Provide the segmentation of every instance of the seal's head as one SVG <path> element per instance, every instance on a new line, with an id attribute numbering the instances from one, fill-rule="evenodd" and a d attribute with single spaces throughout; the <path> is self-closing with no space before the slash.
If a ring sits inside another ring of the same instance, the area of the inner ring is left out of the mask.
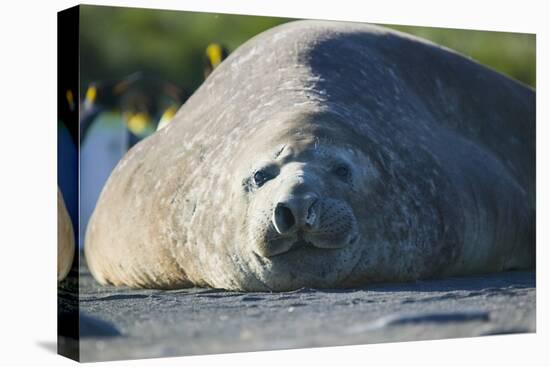
<path id="1" fill-rule="evenodd" d="M 235 189 L 240 191 L 246 202 L 245 217 L 242 226 L 239 252 L 246 258 L 246 265 L 266 288 L 274 290 L 294 289 L 305 286 L 312 287 L 334 287 L 349 276 L 361 250 L 361 228 L 357 215 L 362 211 L 361 204 L 365 198 L 365 193 L 377 176 L 376 169 L 359 147 L 354 145 L 349 131 L 326 122 L 326 114 L 301 114 L 296 116 L 287 116 L 279 126 L 271 124 L 255 133 L 250 145 L 242 153 L 244 163 L 235 178 Z"/>

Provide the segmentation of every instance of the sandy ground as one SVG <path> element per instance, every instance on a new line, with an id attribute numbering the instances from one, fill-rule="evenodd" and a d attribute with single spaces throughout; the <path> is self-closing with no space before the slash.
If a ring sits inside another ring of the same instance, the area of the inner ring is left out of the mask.
<path id="1" fill-rule="evenodd" d="M 509 333 L 535 332 L 535 272 L 510 272 L 479 277 L 457 278 L 401 284 L 376 285 L 358 289 L 338 290 L 301 289 L 293 292 L 275 293 L 240 293 L 209 289 L 190 289 L 171 291 L 125 289 L 99 286 L 84 265 L 80 268 L 80 336 L 80 361 L 93 361 L 201 354 L 313 347 L 490 335 Z M 71 298 L 61 285 L 60 293 L 63 298 Z"/>

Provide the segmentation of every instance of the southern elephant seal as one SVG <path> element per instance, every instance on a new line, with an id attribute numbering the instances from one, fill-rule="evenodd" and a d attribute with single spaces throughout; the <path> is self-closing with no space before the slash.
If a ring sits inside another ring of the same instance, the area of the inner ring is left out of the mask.
<path id="1" fill-rule="evenodd" d="M 175 288 L 195 285 L 240 290 L 288 290 L 303 287 L 349 287 L 373 282 L 402 281 L 534 267 L 535 183 L 535 91 L 449 50 L 405 34 L 370 25 L 319 21 L 297 21 L 274 28 L 248 41 L 226 59 L 177 113 L 172 123 L 131 149 L 118 165 L 105 186 L 87 230 L 85 249 L 90 270 L 99 283 L 154 288 Z"/>
<path id="2" fill-rule="evenodd" d="M 75 246 L 74 233 L 70 217 L 66 208 L 63 197 L 58 187 L 57 196 L 58 229 L 57 233 L 58 239 L 57 277 L 58 281 L 62 281 L 66 277 L 70 270 L 72 265 L 75 251 Z"/>

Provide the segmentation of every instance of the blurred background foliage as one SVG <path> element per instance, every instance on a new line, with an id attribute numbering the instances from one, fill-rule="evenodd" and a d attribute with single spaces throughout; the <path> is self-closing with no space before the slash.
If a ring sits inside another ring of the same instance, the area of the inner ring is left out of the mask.
<path id="1" fill-rule="evenodd" d="M 121 78 L 137 70 L 148 72 L 170 81 L 191 92 L 203 82 L 203 63 L 205 46 L 211 42 L 218 42 L 226 46 L 231 52 L 244 42 L 260 32 L 293 19 L 159 10 L 83 5 L 81 9 L 81 86 L 85 89 L 90 81 Z M 422 37 L 455 50 L 531 86 L 535 87 L 535 35 L 512 33 L 385 25 L 395 29 Z"/>
<path id="2" fill-rule="evenodd" d="M 189 91 L 196 89 L 203 81 L 203 64 L 205 49 L 210 42 L 217 42 L 222 44 L 231 52 L 248 39 L 261 32 L 292 19 L 189 12 L 110 7 L 81 6 L 81 84 L 84 88 L 91 81 L 123 77 L 135 71 L 143 71 L 154 74 L 166 80 L 171 81 Z"/>

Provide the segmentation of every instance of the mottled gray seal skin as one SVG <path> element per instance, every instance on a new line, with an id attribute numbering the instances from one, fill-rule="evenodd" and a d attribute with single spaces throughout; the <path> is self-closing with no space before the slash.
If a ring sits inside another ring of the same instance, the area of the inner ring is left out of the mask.
<path id="1" fill-rule="evenodd" d="M 240 290 L 288 290 L 303 287 L 331 288 L 356 286 L 374 282 L 403 281 L 534 267 L 535 185 L 535 91 L 442 47 L 403 34 L 371 25 L 317 21 L 298 21 L 276 27 L 248 41 L 223 62 L 179 111 L 171 124 L 135 146 L 117 166 L 104 188 L 87 230 L 85 252 L 92 274 L 101 283 L 134 287 L 175 288 L 195 285 Z"/>

